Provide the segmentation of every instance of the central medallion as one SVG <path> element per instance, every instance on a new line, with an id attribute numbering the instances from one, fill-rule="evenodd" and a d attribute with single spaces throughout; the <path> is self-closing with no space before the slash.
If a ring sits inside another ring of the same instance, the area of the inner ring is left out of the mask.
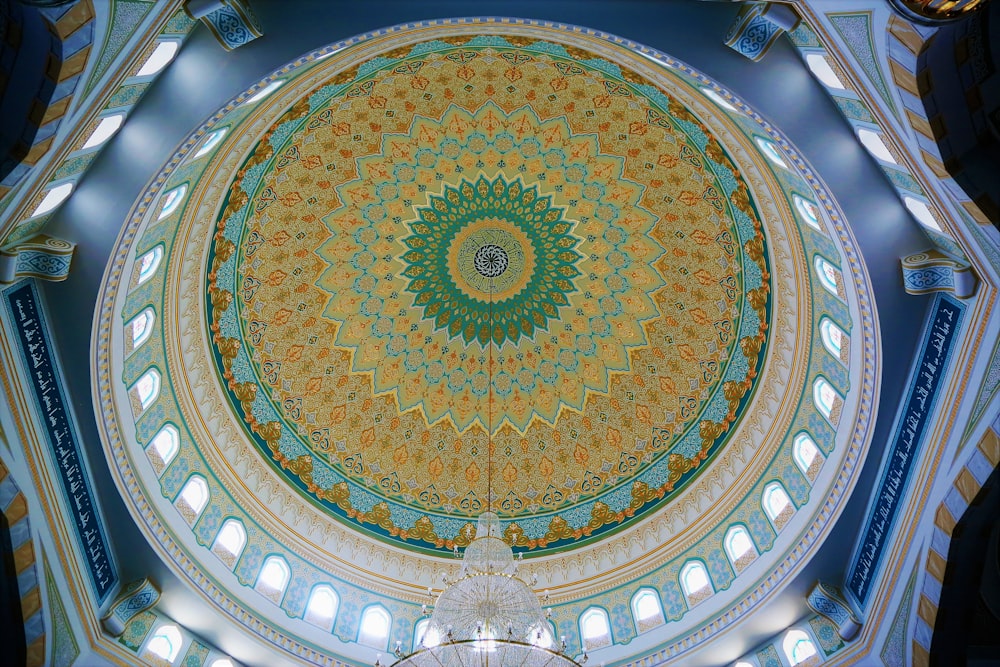
<path id="1" fill-rule="evenodd" d="M 502 247 L 492 244 L 486 244 L 476 250 L 473 259 L 474 266 L 477 272 L 483 277 L 491 280 L 500 276 L 506 271 L 509 263 L 509 258 L 507 253 Z"/>
<path id="2" fill-rule="evenodd" d="M 525 187 L 518 178 L 509 182 L 502 176 L 463 182 L 457 187 L 446 186 L 441 196 L 430 196 L 430 206 L 418 209 L 419 220 L 410 225 L 413 234 L 401 240 L 411 249 L 402 258 L 409 265 L 403 274 L 411 280 L 406 290 L 417 294 L 414 305 L 422 308 L 424 317 L 433 321 L 435 329 L 446 329 L 449 338 L 462 338 L 466 344 L 478 340 L 480 345 L 514 343 L 548 329 L 550 321 L 559 317 L 559 310 L 569 304 L 569 295 L 577 289 L 573 281 L 581 274 L 576 265 L 584 259 L 575 249 L 580 240 L 570 234 L 574 224 L 564 218 L 562 208 L 554 206 L 550 196 L 539 195 L 537 186 Z M 488 313 L 492 303 L 492 320 Z"/>
<path id="3" fill-rule="evenodd" d="M 499 218 L 488 218 L 473 223 L 457 233 L 449 251 L 449 265 L 457 287 L 469 298 L 483 300 L 507 299 L 520 293 L 534 272 L 536 254 L 530 238 L 515 225 Z"/>

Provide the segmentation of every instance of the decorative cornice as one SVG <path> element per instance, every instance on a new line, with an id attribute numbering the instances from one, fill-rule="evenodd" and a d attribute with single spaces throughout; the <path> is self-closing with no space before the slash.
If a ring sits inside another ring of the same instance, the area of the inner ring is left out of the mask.
<path id="1" fill-rule="evenodd" d="M 0 285 L 12 283 L 22 278 L 35 278 L 56 282 L 65 280 L 68 276 L 76 244 L 46 235 L 40 234 L 12 248 L 0 250 Z"/>
<path id="2" fill-rule="evenodd" d="M 930 249 L 901 258 L 904 287 L 907 293 L 917 295 L 938 292 L 949 292 L 960 298 L 969 298 L 975 294 L 978 281 L 976 275 L 969 264 L 955 259 L 935 249 Z"/>

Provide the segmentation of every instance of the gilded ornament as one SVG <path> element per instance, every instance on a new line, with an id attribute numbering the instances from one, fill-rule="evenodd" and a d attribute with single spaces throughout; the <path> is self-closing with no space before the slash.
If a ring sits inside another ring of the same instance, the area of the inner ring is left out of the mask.
<path id="1" fill-rule="evenodd" d="M 383 535 L 443 548 L 462 540 L 453 523 L 435 521 L 434 537 L 416 523 L 426 510 L 455 517 L 473 516 L 485 506 L 486 475 L 477 459 L 490 420 L 501 451 L 538 452 L 536 465 L 524 469 L 509 458 L 498 463 L 493 476 L 507 487 L 498 508 L 503 512 L 562 512 L 583 503 L 598 508 L 604 493 L 651 466 L 665 467 L 667 480 L 654 490 L 632 482 L 633 504 L 619 512 L 603 511 L 601 526 L 558 524 L 543 533 L 516 537 L 526 549 L 543 549 L 592 536 L 651 510 L 687 481 L 724 443 L 757 374 L 770 315 L 766 244 L 749 193 L 722 146 L 690 110 L 668 95 L 665 109 L 634 85 L 650 85 L 641 75 L 593 68 L 593 57 L 511 45 L 484 57 L 481 45 L 437 46 L 416 56 L 402 48 L 317 107 L 298 102 L 265 133 L 237 174 L 216 229 L 208 283 L 212 332 L 228 388 L 263 451 L 283 465 L 289 479 L 339 517 Z M 512 72 L 533 61 L 545 62 L 555 74 L 552 92 L 590 101 L 577 112 L 520 86 Z M 380 496 L 389 512 L 359 511 L 352 503 L 353 487 Z M 753 311 L 762 324 L 752 343 L 737 338 L 738 318 Z M 725 198 L 749 216 L 756 230 L 749 240 L 726 211 Z M 424 73 L 434 61 L 437 82 L 451 76 L 470 83 L 445 95 Z M 649 142 L 625 151 L 603 138 L 618 131 Z M 711 402 L 726 416 L 706 431 L 699 417 Z M 484 410 L 489 375 L 494 376 L 492 421 Z M 300 127 L 280 140 L 277 126 L 293 117 Z M 760 268 L 749 285 L 739 265 L 751 262 Z M 745 374 L 733 375 L 732 356 L 746 356 Z M 590 471 L 595 461 L 613 461 L 611 473 Z M 695 142 L 683 129 L 691 123 L 708 139 Z M 733 186 L 716 179 L 719 169 L 732 171 Z M 628 448 L 648 439 L 650 456 Z M 436 488 L 444 479 L 455 485 L 450 496 Z M 343 479 L 321 489 L 313 479 Z M 291 427 L 279 449 L 280 423 Z M 224 340 L 241 331 L 239 349 Z M 393 516 L 414 516 L 398 526 Z M 684 396 L 677 387 L 700 387 Z"/>

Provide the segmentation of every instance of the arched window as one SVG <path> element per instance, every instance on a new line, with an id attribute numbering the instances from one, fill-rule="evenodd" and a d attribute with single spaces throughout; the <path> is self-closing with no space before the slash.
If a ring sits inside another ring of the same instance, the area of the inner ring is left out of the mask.
<path id="1" fill-rule="evenodd" d="M 820 377 L 815 380 L 813 394 L 814 402 L 819 411 L 835 426 L 839 423 L 839 418 L 843 403 L 841 398 L 825 378 Z"/>
<path id="2" fill-rule="evenodd" d="M 157 46 L 134 76 L 140 77 L 153 75 L 162 70 L 175 56 L 180 45 L 175 41 L 162 41 Z"/>
<path id="3" fill-rule="evenodd" d="M 222 128 L 217 130 L 216 130 L 207 135 L 199 149 L 194 153 L 193 158 L 198 158 L 210 152 L 223 139 L 229 128 Z"/>
<path id="4" fill-rule="evenodd" d="M 772 482 L 765 487 L 762 496 L 762 504 L 766 514 L 778 530 L 784 527 L 794 512 L 794 506 L 783 487 L 777 482 Z"/>
<path id="5" fill-rule="evenodd" d="M 40 202 L 32 212 L 29 217 L 33 217 L 45 214 L 53 210 L 67 198 L 71 193 L 73 189 L 73 183 L 63 183 L 47 191 L 45 195 Z"/>
<path id="6" fill-rule="evenodd" d="M 829 262 L 823 258 L 817 256 L 815 262 L 817 272 L 820 282 L 827 291 L 843 299 L 845 295 L 841 274 L 839 270 Z"/>
<path id="7" fill-rule="evenodd" d="M 163 256 L 163 250 L 162 246 L 157 246 L 140 257 L 138 264 L 138 270 L 136 276 L 136 287 L 149 279 L 156 271 Z"/>
<path id="8" fill-rule="evenodd" d="M 921 224 L 936 231 L 941 231 L 941 228 L 930 209 L 926 204 L 910 196 L 904 196 L 903 200 L 906 207 L 917 220 Z"/>
<path id="9" fill-rule="evenodd" d="M 726 553 L 736 572 L 740 572 L 757 557 L 757 550 L 749 533 L 743 525 L 735 525 L 729 528 L 724 539 L 724 546 Z"/>
<path id="10" fill-rule="evenodd" d="M 241 521 L 231 518 L 224 522 L 216 537 L 212 550 L 217 556 L 231 568 L 235 566 L 235 564 L 242 552 L 247 540 L 246 531 Z"/>
<path id="11" fill-rule="evenodd" d="M 134 411 L 136 415 L 140 414 L 150 406 L 155 401 L 158 396 L 160 388 L 160 374 L 155 368 L 151 368 L 138 379 L 131 391 Z"/>
<path id="12" fill-rule="evenodd" d="M 167 624 L 159 627 L 150 638 L 146 645 L 145 652 L 160 659 L 169 663 L 173 663 L 178 658 L 182 643 L 182 636 L 177 626 L 172 624 Z"/>
<path id="13" fill-rule="evenodd" d="M 254 588 L 263 595 L 269 598 L 277 604 L 280 602 L 291 575 L 287 562 L 281 556 L 269 556 L 264 562 L 257 579 Z"/>
<path id="14" fill-rule="evenodd" d="M 762 152 L 771 162 L 780 167 L 785 169 L 789 168 L 776 144 L 769 140 L 764 139 L 760 137 L 756 137 L 755 140 Z"/>
<path id="15" fill-rule="evenodd" d="M 146 448 L 147 455 L 157 475 L 161 475 L 177 453 L 179 448 L 179 437 L 177 429 L 172 425 L 167 424 L 153 438 Z"/>
<path id="16" fill-rule="evenodd" d="M 793 203 L 800 217 L 810 226 L 818 230 L 822 231 L 822 224 L 820 218 L 819 208 L 811 201 L 804 198 L 796 194 L 793 194 Z"/>
<path id="17" fill-rule="evenodd" d="M 148 339 L 152 332 L 152 328 L 155 318 L 152 308 L 146 308 L 135 317 L 131 321 L 126 327 L 126 338 L 125 342 L 126 354 L 129 354 L 140 346 Z"/>
<path id="18" fill-rule="evenodd" d="M 319 585 L 313 588 L 305 609 L 304 620 L 326 631 L 332 630 L 338 606 L 338 598 L 334 590 L 329 585 Z"/>
<path id="19" fill-rule="evenodd" d="M 641 589 L 632 598 L 631 605 L 638 632 L 643 632 L 663 624 L 664 620 L 661 602 L 659 596 L 655 591 L 648 589 Z"/>
<path id="20" fill-rule="evenodd" d="M 156 220 L 162 220 L 177 210 L 181 203 L 188 187 L 185 183 L 181 185 L 172 189 L 165 194 L 162 201 L 161 210 Z"/>
<path id="21" fill-rule="evenodd" d="M 607 614 L 602 608 L 591 607 L 582 614 L 579 621 L 580 631 L 584 649 L 591 650 L 611 645 L 612 641 L 609 622 Z"/>
<path id="22" fill-rule="evenodd" d="M 362 616 L 359 628 L 358 643 L 376 649 L 385 649 L 387 644 L 391 626 L 391 616 L 388 611 L 379 606 L 367 607 Z"/>
<path id="23" fill-rule="evenodd" d="M 806 55 L 806 62 L 808 67 L 819 80 L 828 87 L 838 89 L 845 89 L 844 85 L 824 56 L 820 54 L 813 53 Z"/>
<path id="24" fill-rule="evenodd" d="M 92 148 L 100 145 L 114 135 L 121 126 L 125 118 L 125 113 L 119 113 L 103 118 L 100 122 L 83 145 L 82 144 L 81 150 Z"/>
<path id="25" fill-rule="evenodd" d="M 824 459 L 815 443 L 809 435 L 805 433 L 800 433 L 795 438 L 793 442 L 793 459 L 802 472 L 810 481 L 814 480 L 820 469 Z"/>
<path id="26" fill-rule="evenodd" d="M 271 82 L 247 99 L 244 103 L 252 104 L 261 100 L 270 95 L 283 85 L 284 81 L 280 79 Z"/>
<path id="27" fill-rule="evenodd" d="M 848 361 L 849 343 L 848 337 L 840 328 L 827 318 L 822 318 L 820 325 L 820 330 L 822 341 L 829 352 L 835 357 L 845 363 Z"/>
<path id="28" fill-rule="evenodd" d="M 175 503 L 178 510 L 189 523 L 193 524 L 204 509 L 209 499 L 210 495 L 206 480 L 201 475 L 192 475 L 182 489 Z"/>
<path id="29" fill-rule="evenodd" d="M 413 651 L 422 648 L 431 648 L 440 644 L 440 632 L 436 626 L 431 625 L 430 619 L 425 618 L 418 622 L 415 627 L 413 647 Z"/>
<path id="30" fill-rule="evenodd" d="M 818 655 L 814 644 L 807 634 L 801 630 L 790 630 L 786 634 L 782 642 L 782 648 L 789 663 L 794 667 L 800 665 L 810 665 L 818 663 Z"/>
<path id="31" fill-rule="evenodd" d="M 865 128 L 858 128 L 857 134 L 860 141 L 871 154 L 878 159 L 885 162 L 896 164 L 894 157 L 882 139 L 880 135 L 873 131 Z"/>
<path id="32" fill-rule="evenodd" d="M 712 595 L 714 591 L 705 565 L 700 561 L 690 561 L 681 568 L 680 575 L 680 583 L 688 602 L 690 608 Z"/>

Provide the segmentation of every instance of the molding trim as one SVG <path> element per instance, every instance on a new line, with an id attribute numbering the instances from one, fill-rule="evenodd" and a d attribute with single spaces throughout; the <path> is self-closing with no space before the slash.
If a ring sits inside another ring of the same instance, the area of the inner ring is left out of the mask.
<path id="1" fill-rule="evenodd" d="M 781 4 L 759 3 L 743 4 L 727 34 L 725 44 L 742 55 L 754 61 L 760 61 L 771 47 L 784 32 L 794 30 L 800 20 L 798 16 L 790 7 Z"/>
<path id="2" fill-rule="evenodd" d="M 907 293 L 917 295 L 938 292 L 948 292 L 960 298 L 968 298 L 974 294 L 978 285 L 978 279 L 969 264 L 957 260 L 935 249 L 930 249 L 901 258 L 904 287 Z"/>
<path id="3" fill-rule="evenodd" d="M 45 315 L 36 286 L 32 280 L 25 280 L 3 290 L 3 310 L 13 331 L 22 366 L 20 372 L 30 386 L 34 427 L 44 434 L 48 449 L 47 465 L 54 467 L 58 474 L 63 501 L 70 510 L 79 556 L 86 565 L 96 602 L 102 604 L 118 584 L 118 575 L 113 554 L 98 504 L 93 493 L 93 484 L 81 446 L 79 433 L 64 383 L 62 370 L 55 355 Z"/>
<path id="4" fill-rule="evenodd" d="M 841 638 L 848 641 L 854 638 L 860 629 L 862 623 L 855 615 L 836 587 L 817 582 L 806 598 L 807 605 L 815 612 L 828 619 L 837 626 L 838 634 Z"/>
<path id="5" fill-rule="evenodd" d="M 44 234 L 40 234 L 13 248 L 0 250 L 0 285 L 12 283 L 22 278 L 36 278 L 56 282 L 65 280 L 68 276 L 76 244 Z"/>
<path id="6" fill-rule="evenodd" d="M 222 46 L 228 51 L 240 47 L 261 36 L 263 33 L 258 20 L 246 0 L 188 0 L 183 9 L 192 18 L 200 19 L 208 28 Z"/>
<path id="7" fill-rule="evenodd" d="M 953 349 L 958 341 L 966 305 L 949 296 L 937 295 L 924 328 L 920 352 L 910 373 L 906 395 L 899 408 L 893 428 L 893 434 L 880 467 L 880 479 L 872 494 L 864 529 L 855 548 L 846 577 L 846 592 L 854 608 L 862 611 L 866 608 L 869 595 L 880 574 L 882 559 L 910 481 L 914 463 L 919 459 L 919 451 L 934 415 L 934 409 Z"/>
<path id="8" fill-rule="evenodd" d="M 115 599 L 108 611 L 101 619 L 102 627 L 114 637 L 119 637 L 124 633 L 129 622 L 137 615 L 153 607 L 158 601 L 160 597 L 160 592 L 147 578 L 130 582 Z"/>

